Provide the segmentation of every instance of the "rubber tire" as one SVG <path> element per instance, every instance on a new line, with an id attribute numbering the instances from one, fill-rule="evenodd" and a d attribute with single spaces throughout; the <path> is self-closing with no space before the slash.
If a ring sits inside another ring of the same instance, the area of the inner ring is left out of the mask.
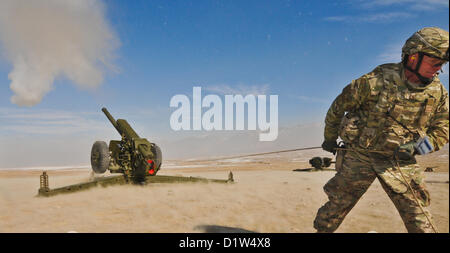
<path id="1" fill-rule="evenodd" d="M 102 174 L 106 172 L 106 171 L 109 167 L 110 161 L 110 157 L 108 145 L 103 141 L 97 141 L 93 144 L 91 152 L 91 166 L 94 172 L 98 174 Z M 99 160 L 98 164 L 94 164 L 93 154 L 96 152 L 100 153 L 99 154 Z"/>
<path id="2" fill-rule="evenodd" d="M 156 170 L 159 170 L 161 166 L 162 162 L 162 152 L 159 146 L 154 143 L 152 143 L 152 151 L 155 155 L 156 156 L 154 160 L 155 162 L 155 166 Z"/>

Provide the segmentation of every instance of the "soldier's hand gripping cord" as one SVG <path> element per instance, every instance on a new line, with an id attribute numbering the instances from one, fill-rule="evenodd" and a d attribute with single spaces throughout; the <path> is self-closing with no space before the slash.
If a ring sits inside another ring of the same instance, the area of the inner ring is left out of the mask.
<path id="1" fill-rule="evenodd" d="M 397 157 L 401 160 L 410 160 L 414 159 L 414 155 L 416 154 L 415 145 L 415 141 L 411 141 L 398 147 L 396 151 L 397 155 Z"/>
<path id="2" fill-rule="evenodd" d="M 334 154 L 336 154 L 336 148 L 338 148 L 339 147 L 336 141 L 329 141 L 325 140 L 322 144 L 322 146 L 321 144 L 323 150 L 330 152 Z"/>
<path id="3" fill-rule="evenodd" d="M 397 152 L 398 158 L 402 160 L 408 160 L 413 159 L 414 155 L 418 154 L 420 155 L 424 155 L 433 151 L 434 149 L 433 145 L 432 145 L 427 136 L 419 138 L 417 141 L 412 141 L 402 145 L 398 147 Z"/>

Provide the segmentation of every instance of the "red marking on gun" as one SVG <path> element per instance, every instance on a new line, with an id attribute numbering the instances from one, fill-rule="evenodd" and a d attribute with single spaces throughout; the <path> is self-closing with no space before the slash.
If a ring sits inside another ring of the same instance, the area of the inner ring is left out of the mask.
<path id="1" fill-rule="evenodd" d="M 146 163 L 150 164 L 151 169 L 149 170 L 149 174 L 152 175 L 155 173 L 154 166 L 154 161 L 150 159 L 146 161 L 148 162 Z"/>

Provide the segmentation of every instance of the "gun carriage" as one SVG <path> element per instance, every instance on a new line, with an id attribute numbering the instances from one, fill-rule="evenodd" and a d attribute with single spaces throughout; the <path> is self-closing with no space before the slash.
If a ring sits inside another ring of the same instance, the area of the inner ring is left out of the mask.
<path id="1" fill-rule="evenodd" d="M 94 172 L 98 174 L 104 173 L 108 170 L 112 173 L 121 173 L 134 182 L 144 182 L 146 176 L 155 176 L 161 167 L 162 161 L 162 155 L 161 150 L 158 145 L 149 141 L 145 138 L 140 137 L 129 124 L 126 120 L 122 119 L 115 120 L 106 108 L 101 108 L 105 115 L 121 136 L 121 140 L 111 140 L 108 145 L 103 141 L 97 141 L 93 144 L 91 152 L 91 165 Z"/>

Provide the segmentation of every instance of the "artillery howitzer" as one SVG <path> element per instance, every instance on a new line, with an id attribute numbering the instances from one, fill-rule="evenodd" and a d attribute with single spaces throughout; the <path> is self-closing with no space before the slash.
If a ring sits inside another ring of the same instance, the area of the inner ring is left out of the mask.
<path id="1" fill-rule="evenodd" d="M 49 176 L 45 170 L 40 177 L 40 187 L 38 191 L 38 196 L 53 196 L 57 194 L 70 193 L 88 189 L 93 187 L 125 184 L 130 183 L 180 183 L 193 182 L 230 183 L 234 182 L 232 171 L 229 172 L 228 179 L 209 179 L 197 177 L 192 177 L 161 175 L 156 175 L 161 166 L 162 160 L 162 154 L 160 148 L 155 144 L 150 142 L 144 138 L 140 138 L 137 134 L 131 127 L 126 120 L 121 119 L 115 120 L 109 113 L 106 108 L 102 108 L 102 110 L 121 136 L 122 140 L 111 140 L 109 146 L 104 141 L 96 141 L 93 146 L 91 152 L 91 163 L 92 169 L 96 174 L 101 174 L 108 170 L 112 173 L 121 173 L 122 175 L 99 177 L 94 177 L 89 181 L 56 188 L 49 189 Z"/>
<path id="2" fill-rule="evenodd" d="M 139 136 L 128 123 L 126 120 L 122 119 L 115 120 L 105 107 L 101 109 L 121 136 L 122 140 L 111 140 L 109 146 L 103 141 L 97 141 L 93 144 L 91 152 L 91 165 L 94 172 L 98 174 L 102 174 L 108 170 L 112 173 L 120 173 L 124 174 L 126 179 L 135 182 L 144 182 L 147 176 L 155 176 L 161 167 L 162 159 L 162 154 L 160 148 L 154 143 L 149 142 L 148 140 Z"/>
<path id="3" fill-rule="evenodd" d="M 309 160 L 309 164 L 314 168 L 296 169 L 292 170 L 294 171 L 303 172 L 325 171 L 335 171 L 335 169 L 328 168 L 332 165 L 330 164 L 337 163 L 334 161 L 331 160 L 333 159 L 326 157 L 313 157 L 313 158 Z"/>
<path id="4" fill-rule="evenodd" d="M 326 157 L 313 157 L 313 158 L 309 160 L 310 165 L 316 169 L 317 170 L 322 170 L 325 168 L 326 168 L 330 167 L 332 163 L 334 163 L 336 162 L 331 160 L 333 159 Z"/>

